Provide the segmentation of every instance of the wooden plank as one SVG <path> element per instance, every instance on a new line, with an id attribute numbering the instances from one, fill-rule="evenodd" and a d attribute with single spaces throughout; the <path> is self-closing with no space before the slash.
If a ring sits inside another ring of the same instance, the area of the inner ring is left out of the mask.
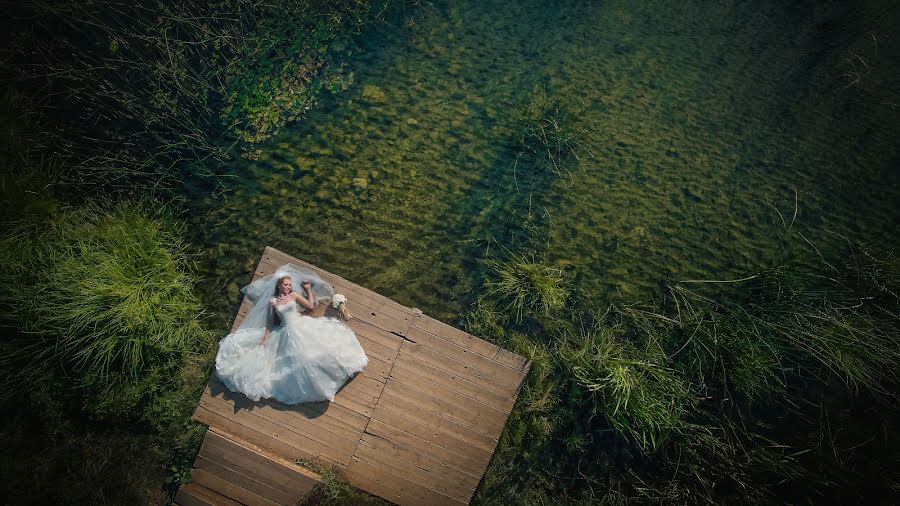
<path id="1" fill-rule="evenodd" d="M 464 425 L 485 435 L 496 441 L 502 428 L 501 419 L 505 419 L 505 415 L 499 412 L 493 417 L 486 416 L 491 409 L 486 407 L 481 411 L 471 411 L 468 406 L 455 402 L 457 394 L 444 388 L 424 380 L 413 385 L 391 378 L 385 391 L 415 405 L 420 408 L 452 420 L 456 423 Z M 442 397 L 442 394 L 450 396 L 451 398 Z"/>
<path id="2" fill-rule="evenodd" d="M 208 430 L 198 456 L 221 466 L 236 470 L 240 469 L 248 478 L 255 480 L 281 492 L 298 498 L 304 496 L 315 487 L 319 480 L 318 476 L 307 470 L 296 465 L 287 463 L 233 441 L 227 437 L 217 433 L 213 430 Z M 203 467 L 195 462 L 195 467 Z"/>
<path id="3" fill-rule="evenodd" d="M 399 360 L 406 360 L 406 357 L 419 361 L 434 369 L 439 369 L 476 385 L 481 389 L 485 390 L 504 400 L 503 405 L 497 407 L 505 410 L 511 407 L 510 397 L 514 397 L 519 385 L 515 386 L 495 383 L 490 377 L 479 370 L 437 352 L 432 349 L 416 343 L 404 342 L 400 351 Z"/>
<path id="4" fill-rule="evenodd" d="M 333 403 L 368 418 L 372 416 L 373 410 L 374 402 L 363 399 L 360 399 L 350 394 L 343 395 L 339 392 L 335 398 Z"/>
<path id="5" fill-rule="evenodd" d="M 314 460 L 319 459 L 329 464 L 337 464 L 337 462 L 295 447 L 279 438 L 279 434 L 273 434 L 262 432 L 263 429 L 250 427 L 218 412 L 210 410 L 201 405 L 195 411 L 193 419 L 199 422 L 207 424 L 212 428 L 226 432 L 233 435 L 241 441 L 254 445 L 287 460 L 294 461 L 299 459 Z"/>
<path id="6" fill-rule="evenodd" d="M 416 499 L 419 504 L 439 505 L 444 504 L 466 504 L 423 486 L 395 473 L 390 468 L 382 469 L 383 465 L 377 465 L 354 456 L 349 468 L 349 473 L 356 474 L 364 474 L 401 492 Z"/>
<path id="7" fill-rule="evenodd" d="M 311 482 L 307 484 L 294 480 L 289 475 L 275 471 L 269 464 L 259 464 L 245 460 L 217 447 L 209 447 L 198 454 L 194 464 L 195 468 L 204 469 L 225 479 L 239 484 L 243 487 L 276 502 L 297 501 L 315 486 L 315 482 L 307 478 Z"/>
<path id="8" fill-rule="evenodd" d="M 451 385 L 447 386 L 448 381 L 435 380 L 434 377 L 445 373 L 441 371 L 431 370 L 435 374 L 427 375 L 409 368 L 417 363 L 416 361 L 404 360 L 391 370 L 391 378 L 387 381 L 400 383 L 438 399 L 451 403 L 459 408 L 478 415 L 486 425 L 496 424 L 505 419 L 508 412 L 490 404 L 492 398 L 485 400 L 477 399 L 460 392 Z"/>
<path id="9" fill-rule="evenodd" d="M 240 506 L 240 504 L 197 483 L 190 482 L 180 486 L 174 501 L 183 506 Z"/>
<path id="10" fill-rule="evenodd" d="M 425 369 L 433 374 L 423 373 L 422 369 L 426 366 L 414 360 L 404 360 L 391 370 L 391 377 L 388 381 L 397 382 L 441 400 L 452 404 L 462 409 L 478 415 L 483 425 L 497 425 L 507 418 L 508 412 L 491 404 L 494 397 L 486 395 L 481 395 L 485 399 L 472 397 L 458 390 L 462 390 L 454 385 L 447 386 L 452 376 L 445 372 L 427 368 Z M 506 402 L 506 399 L 500 398 L 500 402 Z M 445 375 L 443 380 L 439 378 L 441 375 Z"/>
<path id="11" fill-rule="evenodd" d="M 311 417 L 292 408 L 300 405 L 286 405 L 271 400 L 251 401 L 241 394 L 230 393 L 222 395 L 212 395 L 208 386 L 201 398 L 201 402 L 212 403 L 221 403 L 228 409 L 236 413 L 240 411 L 251 412 L 258 416 L 262 416 L 282 424 L 286 424 L 311 434 L 318 434 L 324 431 L 335 437 L 346 439 L 356 438 L 361 433 L 361 429 L 344 423 L 323 413 L 317 417 Z"/>
<path id="12" fill-rule="evenodd" d="M 297 455 L 307 458 L 320 458 L 329 462 L 345 465 L 349 464 L 349 452 L 338 450 L 287 427 L 245 410 L 239 410 L 235 412 L 226 406 L 221 404 L 204 402 L 201 398 L 200 407 L 221 417 L 251 429 L 263 435 L 267 438 L 260 443 L 252 439 L 241 438 L 291 460 L 297 459 Z M 222 426 L 225 431 L 238 434 L 228 427 Z M 273 440 L 288 446 L 288 451 L 280 444 L 274 444 Z"/>
<path id="13" fill-rule="evenodd" d="M 269 421 L 306 438 L 327 446 L 342 454 L 352 453 L 361 431 L 349 432 L 330 424 L 319 424 L 288 412 L 278 410 L 264 404 L 258 404 L 247 401 L 247 404 L 233 403 L 222 398 L 203 396 L 200 401 L 206 407 L 232 413 L 234 417 L 247 416 Z"/>
<path id="14" fill-rule="evenodd" d="M 218 477 L 226 481 L 234 484 L 254 494 L 264 498 L 277 504 L 294 504 L 302 500 L 305 494 L 286 492 L 267 483 L 252 475 L 253 468 L 241 467 L 228 467 L 234 464 L 225 465 L 198 454 L 194 463 L 194 468 Z"/>
<path id="15" fill-rule="evenodd" d="M 423 454 L 448 466 L 455 468 L 461 472 L 480 479 L 485 467 L 478 462 L 465 456 L 452 452 L 448 452 L 445 448 L 430 442 L 376 419 L 372 419 L 365 433 L 386 439 L 400 446 L 405 447 L 415 452 Z"/>
<path id="16" fill-rule="evenodd" d="M 346 322 L 357 335 L 361 335 L 387 348 L 398 351 L 403 341 L 402 338 L 396 335 L 358 319 L 354 318 Z"/>
<path id="17" fill-rule="evenodd" d="M 440 369 L 418 359 L 418 357 L 401 354 L 395 364 L 391 374 L 400 374 L 399 370 L 406 370 L 426 379 L 486 405 L 498 411 L 504 412 L 511 409 L 514 399 L 511 400 L 507 394 L 500 394 L 483 388 L 479 385 L 470 381 L 466 376 L 457 374 Z"/>
<path id="18" fill-rule="evenodd" d="M 497 383 L 505 385 L 512 389 L 516 389 L 523 379 L 523 372 L 513 369 L 444 339 L 429 332 L 413 327 L 408 331 L 407 338 L 417 344 L 422 345 L 478 370 L 479 376 L 488 378 Z"/>
<path id="19" fill-rule="evenodd" d="M 425 331 L 438 336 L 461 347 L 490 359 L 494 359 L 500 349 L 498 346 L 478 338 L 461 330 L 419 312 L 412 322 L 412 327 Z"/>
<path id="20" fill-rule="evenodd" d="M 392 488 L 381 482 L 377 478 L 357 473 L 348 473 L 346 477 L 347 482 L 354 487 L 364 490 L 399 505 L 405 505 L 417 506 L 422 503 L 416 498 L 403 493 Z"/>
<path id="21" fill-rule="evenodd" d="M 379 380 L 380 381 L 384 381 L 388 378 L 393 367 L 393 364 L 382 361 L 375 357 L 368 357 L 369 359 L 367 367 L 359 374 L 368 376 Z"/>
<path id="22" fill-rule="evenodd" d="M 441 434 L 448 435 L 466 444 L 482 450 L 488 461 L 497 443 L 495 439 L 469 427 L 461 424 L 443 415 L 426 410 L 407 400 L 392 393 L 388 388 L 379 400 L 378 409 L 386 409 L 412 420 L 416 420 L 433 431 Z M 384 415 L 377 412 L 374 416 L 385 421 Z"/>
<path id="23" fill-rule="evenodd" d="M 449 481 L 456 484 L 471 495 L 480 481 L 480 476 L 473 476 L 456 467 L 452 466 L 425 452 L 421 452 L 374 434 L 366 433 L 361 437 L 361 444 L 365 444 L 388 456 L 402 462 L 407 462 L 411 465 L 427 471 L 436 476 L 443 476 Z"/>
<path id="24" fill-rule="evenodd" d="M 321 427 L 344 437 L 351 438 L 358 436 L 367 423 L 367 417 L 358 414 L 327 402 L 307 403 L 287 405 L 271 399 L 262 399 L 258 401 L 252 401 L 242 394 L 232 392 L 216 378 L 211 378 L 201 397 L 206 396 L 227 402 L 237 409 L 252 410 L 256 409 L 277 411 L 296 418 L 301 425 L 310 424 Z"/>
<path id="25" fill-rule="evenodd" d="M 404 416 L 385 409 L 378 408 L 375 415 L 370 422 L 366 432 L 378 435 L 427 453 L 442 461 L 464 469 L 470 474 L 480 475 L 484 470 L 491 455 L 484 456 L 484 451 L 443 433 L 436 431 L 416 420 L 412 420 Z"/>
<path id="26" fill-rule="evenodd" d="M 500 348 L 495 359 L 499 363 L 521 372 L 523 376 L 526 376 L 530 369 L 530 362 L 524 357 L 507 350 Z"/>
<path id="27" fill-rule="evenodd" d="M 373 409 L 377 404 L 378 396 L 368 394 L 359 392 L 349 391 L 339 391 L 335 398 L 335 402 L 344 401 L 351 401 L 364 407 L 369 410 Z"/>
<path id="28" fill-rule="evenodd" d="M 358 374 L 353 378 L 343 387 L 341 391 L 346 391 L 362 395 L 372 396 L 376 398 L 380 396 L 385 386 L 385 382 L 379 380 L 362 374 Z"/>
<path id="29" fill-rule="evenodd" d="M 389 364 L 392 364 L 396 358 L 398 351 L 381 345 L 360 334 L 356 334 L 357 341 L 359 342 L 367 357 L 371 358 L 375 358 Z"/>
<path id="30" fill-rule="evenodd" d="M 206 470 L 194 468 L 191 472 L 191 476 L 193 481 L 224 496 L 235 500 L 243 504 L 250 506 L 278 506 L 278 503 L 254 493 L 240 486 L 210 472 Z"/>
<path id="31" fill-rule="evenodd" d="M 365 442 L 361 442 L 353 458 L 358 458 L 389 473 L 402 477 L 412 482 L 459 502 L 466 502 L 473 488 L 463 483 L 451 480 L 445 475 L 437 475 L 430 471 L 417 466 L 412 462 L 398 459 L 394 455 L 382 452 L 377 448 Z"/>

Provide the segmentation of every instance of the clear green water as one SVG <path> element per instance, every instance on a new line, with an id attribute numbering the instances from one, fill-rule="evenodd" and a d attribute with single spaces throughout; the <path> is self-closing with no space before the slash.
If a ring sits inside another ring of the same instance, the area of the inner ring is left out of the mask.
<path id="1" fill-rule="evenodd" d="M 448 322 L 464 312 L 482 275 L 479 259 L 517 244 L 509 239 L 527 222 L 546 231 L 546 256 L 599 297 L 631 301 L 659 298 L 668 283 L 682 279 L 743 277 L 768 261 L 772 256 L 776 206 L 790 220 L 796 189 L 800 202 L 798 225 L 825 252 L 841 240 L 825 231 L 891 244 L 897 238 L 898 179 L 890 170 L 900 159 L 895 114 L 850 104 L 842 87 L 840 51 L 821 36 L 821 22 L 841 9 L 813 5 L 780 6 L 775 2 L 555 2 L 459 1 L 438 9 L 424 9 L 367 34 L 349 64 L 355 71 L 353 86 L 336 97 L 327 96 L 301 123 L 284 130 L 262 147 L 259 160 L 234 162 L 225 190 L 194 203 L 194 224 L 206 249 L 202 261 L 204 289 L 214 311 L 225 319 L 265 245 L 273 246 Z M 569 128 L 581 131 L 582 162 L 562 178 L 538 178 L 515 166 L 517 127 L 513 112 L 527 105 L 535 94 L 584 102 L 584 112 L 569 115 Z"/>

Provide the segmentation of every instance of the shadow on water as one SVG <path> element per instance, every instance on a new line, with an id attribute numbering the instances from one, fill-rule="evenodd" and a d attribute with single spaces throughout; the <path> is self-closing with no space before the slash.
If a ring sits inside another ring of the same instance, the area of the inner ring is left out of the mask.
<path id="1" fill-rule="evenodd" d="M 597 296 L 630 301 L 661 297 L 671 279 L 738 278 L 761 268 L 772 256 L 772 207 L 792 209 L 796 190 L 802 202 L 802 222 L 812 230 L 825 227 L 850 238 L 890 239 L 897 216 L 897 186 L 885 164 L 900 154 L 887 113 L 854 116 L 830 91 L 843 69 L 840 52 L 822 33 L 828 17 L 846 7 L 840 2 L 823 9 L 790 8 L 777 2 L 711 5 L 693 1 L 674 7 L 616 1 L 590 4 L 562 1 L 548 5 L 538 2 L 456 2 L 418 11 L 366 35 L 349 63 L 354 70 L 353 86 L 339 96 L 326 95 L 301 123 L 285 128 L 261 147 L 259 160 L 235 160 L 224 191 L 191 201 L 199 242 L 205 245 L 202 268 L 209 276 L 207 299 L 216 314 L 228 313 L 264 245 L 273 246 L 440 319 L 453 320 L 463 311 L 484 269 L 479 260 L 530 240 L 524 230 L 538 230 L 550 264 L 568 266 Z M 561 178 L 534 171 L 520 155 L 515 111 L 528 105 L 537 89 L 554 99 L 575 98 L 587 108 L 570 122 L 593 154 Z M 843 241 L 823 232 L 811 238 L 823 252 Z"/>

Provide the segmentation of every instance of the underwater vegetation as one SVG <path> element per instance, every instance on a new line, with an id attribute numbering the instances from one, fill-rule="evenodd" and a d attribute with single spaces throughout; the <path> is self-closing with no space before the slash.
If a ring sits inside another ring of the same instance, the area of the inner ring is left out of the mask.
<path id="1" fill-rule="evenodd" d="M 854 502 L 892 497 L 900 486 L 897 459 L 898 265 L 888 203 L 896 150 L 889 132 L 900 82 L 889 62 L 897 47 L 878 24 L 898 12 L 882 2 L 831 2 L 808 15 L 783 3 L 658 5 L 623 2 L 218 2 L 210 4 L 154 1 L 130 5 L 103 1 L 5 3 L 11 26 L 4 33 L 0 119 L 3 141 L 0 252 L 9 273 L 0 297 L 3 432 L 2 495 L 23 503 L 165 503 L 190 471 L 204 428 L 189 419 L 211 367 L 214 339 L 232 317 L 240 288 L 265 242 L 303 254 L 316 243 L 315 262 L 434 315 L 531 359 L 532 367 L 474 504 Z M 379 502 L 351 488 L 329 469 L 312 502 L 329 504 Z M 806 207 L 782 216 L 774 202 L 798 201 L 795 182 Z"/>
<path id="2" fill-rule="evenodd" d="M 590 105 L 575 97 L 560 98 L 549 93 L 542 87 L 536 85 L 530 96 L 530 101 L 518 111 L 517 128 L 519 134 L 515 142 L 521 149 L 516 161 L 517 165 L 522 155 L 536 170 L 549 171 L 558 176 L 568 173 L 567 165 L 582 163 L 579 154 L 593 158 L 585 140 L 591 138 L 591 132 L 583 128 L 574 127 L 577 119 Z"/>
<path id="3" fill-rule="evenodd" d="M 518 252 L 485 261 L 490 271 L 465 321 L 467 329 L 529 358 L 534 364 L 475 499 L 487 505 L 515 495 L 525 505 L 566 497 L 566 502 L 618 503 L 671 501 L 694 503 L 768 503 L 783 500 L 786 483 L 803 497 L 813 497 L 845 481 L 867 481 L 871 497 L 887 496 L 898 481 L 895 472 L 864 464 L 864 454 L 847 461 L 829 457 L 827 449 L 845 445 L 815 418 L 839 398 L 889 414 L 898 384 L 900 345 L 897 316 L 900 305 L 900 263 L 894 253 L 850 243 L 843 258 L 826 258 L 796 230 L 785 225 L 776 239 L 784 248 L 769 267 L 740 280 L 688 280 L 670 285 L 668 297 L 653 304 L 608 305 L 541 260 L 541 251 Z M 846 411 L 832 414 L 844 428 L 855 423 Z M 875 429 L 881 444 L 896 445 L 896 439 Z M 862 474 L 878 469 L 876 477 Z"/>
<path id="4" fill-rule="evenodd" d="M 3 81 L 14 100 L 18 123 L 36 124 L 32 130 L 17 127 L 18 133 L 48 159 L 51 155 L 64 161 L 63 182 L 72 185 L 98 185 L 128 193 L 139 182 L 147 189 L 172 188 L 176 182 L 224 175 L 219 165 L 237 154 L 254 157 L 253 145 L 275 134 L 286 122 L 300 119 L 316 102 L 322 90 L 338 93 L 352 82 L 352 72 L 341 61 L 353 48 L 353 39 L 363 27 L 385 17 L 395 2 L 259 2 L 231 0 L 217 3 L 157 1 L 126 6 L 114 1 L 80 2 L 22 2 L 6 5 L 8 18 L 28 22 L 12 23 L 2 52 L 4 61 Z"/>
<path id="5" fill-rule="evenodd" d="M 0 187 L 0 252 L 9 278 L 0 291 L 2 339 L 0 343 L 0 402 L 4 407 L 3 496 L 27 503 L 157 504 L 168 502 L 178 485 L 190 480 L 190 469 L 205 428 L 189 419 L 211 368 L 212 333 L 197 291 L 196 246 L 188 243 L 177 189 L 190 184 L 214 189 L 226 175 L 220 164 L 239 155 L 254 157 L 252 146 L 274 134 L 283 124 L 302 118 L 323 92 L 338 93 L 352 82 L 352 71 L 341 63 L 362 27 L 382 19 L 397 2 L 249 2 L 237 0 L 209 4 L 160 1 L 126 4 L 111 2 L 4 2 L 0 121 L 4 127 Z"/>

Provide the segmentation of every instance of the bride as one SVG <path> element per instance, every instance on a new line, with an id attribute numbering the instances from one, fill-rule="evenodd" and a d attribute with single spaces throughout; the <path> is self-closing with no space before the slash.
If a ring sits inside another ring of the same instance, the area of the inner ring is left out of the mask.
<path id="1" fill-rule="evenodd" d="M 333 288 L 312 272 L 288 264 L 278 268 L 274 274 L 256 280 L 241 290 L 254 305 L 237 330 L 221 340 L 216 359 L 216 374 L 230 390 L 241 393 L 255 401 L 264 398 L 272 398 L 287 404 L 332 400 L 335 394 L 348 379 L 365 368 L 368 360 L 353 331 L 344 323 L 334 318 L 315 318 L 300 313 L 300 307 L 313 310 L 319 302 L 331 300 L 334 295 Z M 303 295 L 293 290 L 295 280 L 302 280 Z"/>

